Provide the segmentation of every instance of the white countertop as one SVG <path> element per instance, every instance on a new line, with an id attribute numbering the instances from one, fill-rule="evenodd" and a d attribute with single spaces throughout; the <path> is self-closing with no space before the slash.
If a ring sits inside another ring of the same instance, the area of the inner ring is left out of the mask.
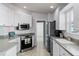
<path id="1" fill-rule="evenodd" d="M 79 56 L 79 45 L 75 43 L 62 38 L 58 38 L 60 39 L 54 37 L 54 39 L 59 45 L 65 49 L 71 54 L 74 56 Z M 53 38 L 53 37 L 52 36 L 52 38 Z"/>
<path id="2" fill-rule="evenodd" d="M 22 34 L 29 33 L 33 33 L 35 32 L 31 29 L 29 30 L 16 30 L 15 33 L 18 34 Z"/>
<path id="3" fill-rule="evenodd" d="M 0 55 L 8 50 L 18 44 L 17 42 L 10 42 L 10 39 L 6 38 L 4 39 L 0 39 Z M 16 35 L 20 34 L 24 34 L 33 33 L 35 32 L 31 30 L 24 30 L 26 31 L 20 30 L 22 31 L 15 31 Z M 13 39 L 11 40 L 13 40 L 17 38 L 19 37 L 17 37 Z"/>
<path id="4" fill-rule="evenodd" d="M 19 37 L 17 37 L 11 40 L 7 38 L 4 39 L 0 39 L 0 53 L 4 52 L 13 47 L 16 45 L 17 45 L 17 41 L 15 42 L 9 42 L 16 39 L 17 38 Z M 23 34 L 34 33 L 33 31 L 28 32 L 30 31 L 17 31 L 17 36 L 19 34 Z"/>

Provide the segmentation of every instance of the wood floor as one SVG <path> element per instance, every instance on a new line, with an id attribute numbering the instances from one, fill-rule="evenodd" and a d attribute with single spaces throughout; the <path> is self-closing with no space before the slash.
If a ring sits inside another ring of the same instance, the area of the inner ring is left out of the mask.
<path id="1" fill-rule="evenodd" d="M 38 38 L 37 42 L 37 46 L 31 50 L 23 52 L 24 53 L 19 53 L 18 56 L 50 56 L 50 55 L 46 49 L 44 48 L 43 41 L 42 42 L 41 38 Z"/>

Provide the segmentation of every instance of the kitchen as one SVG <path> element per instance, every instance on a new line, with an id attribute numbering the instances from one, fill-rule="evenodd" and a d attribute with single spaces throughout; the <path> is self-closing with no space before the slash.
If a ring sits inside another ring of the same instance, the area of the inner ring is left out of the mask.
<path id="1" fill-rule="evenodd" d="M 42 56 L 79 56 L 79 39 L 78 35 L 79 31 L 79 25 L 78 27 L 79 23 L 78 21 L 79 16 L 78 18 L 79 12 L 78 14 L 79 7 L 79 3 L 0 3 L 0 56 L 29 56 L 27 55 L 32 56 L 40 56 L 38 55 Z M 44 33 L 43 32 L 44 36 L 43 38 L 42 38 L 44 42 L 43 42 L 39 44 L 41 47 L 44 43 L 44 46 L 41 48 L 38 47 L 38 44 L 40 39 L 39 37 L 38 39 L 38 43 L 37 41 L 37 29 L 35 28 L 39 27 L 37 25 L 38 22 L 44 22 L 44 29 L 43 27 Z M 39 48 L 39 51 L 36 52 L 37 49 L 38 50 Z M 34 51 L 33 52 L 29 52 L 32 51 L 33 49 Z M 34 55 L 35 52 L 38 53 Z M 45 53 L 47 54 L 44 55 L 42 54 Z M 36 48 L 36 50 L 35 50 L 34 49 Z M 43 51 L 44 49 L 44 52 Z"/>

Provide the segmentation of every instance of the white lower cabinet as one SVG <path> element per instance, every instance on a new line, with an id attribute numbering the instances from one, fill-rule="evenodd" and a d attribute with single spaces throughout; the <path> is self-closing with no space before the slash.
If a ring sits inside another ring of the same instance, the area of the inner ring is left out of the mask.
<path id="1" fill-rule="evenodd" d="M 17 38 L 18 41 L 17 52 L 20 52 L 21 45 L 20 41 L 20 37 Z"/>
<path id="2" fill-rule="evenodd" d="M 73 56 L 70 54 L 62 47 L 55 41 L 53 39 L 53 56 Z"/>
<path id="3" fill-rule="evenodd" d="M 53 56 L 59 56 L 59 46 L 53 39 Z"/>
<path id="4" fill-rule="evenodd" d="M 13 47 L 7 51 L 5 52 L 5 56 L 17 56 L 17 46 L 15 46 Z"/>
<path id="5" fill-rule="evenodd" d="M 17 52 L 20 52 L 21 45 L 20 41 L 20 37 L 17 37 L 17 38 L 10 41 L 9 42 L 9 43 L 16 42 L 17 42 Z"/>
<path id="6" fill-rule="evenodd" d="M 59 56 L 72 56 L 60 46 L 59 47 Z"/>

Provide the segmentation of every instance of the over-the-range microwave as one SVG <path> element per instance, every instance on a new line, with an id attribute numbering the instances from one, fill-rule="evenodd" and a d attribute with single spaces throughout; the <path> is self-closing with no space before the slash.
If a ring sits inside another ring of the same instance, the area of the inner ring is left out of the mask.
<path id="1" fill-rule="evenodd" d="M 18 26 L 18 30 L 29 30 L 30 28 L 30 24 L 19 24 Z"/>

